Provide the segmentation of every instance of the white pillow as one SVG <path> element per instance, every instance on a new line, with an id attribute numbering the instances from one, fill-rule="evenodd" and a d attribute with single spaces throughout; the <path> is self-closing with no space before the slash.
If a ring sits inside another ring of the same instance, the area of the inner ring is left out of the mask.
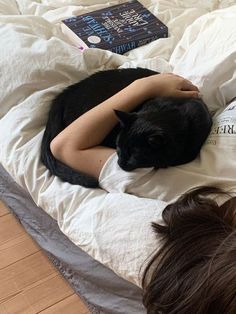
<path id="1" fill-rule="evenodd" d="M 236 97 L 236 9 L 236 5 L 226 9 L 218 10 L 200 17 L 191 25 L 187 28 L 182 38 L 174 50 L 170 59 L 170 63 L 173 68 L 173 72 L 185 77 L 189 79 L 198 86 L 205 102 L 206 102 L 210 109 L 214 111 L 225 106 L 229 102 Z"/>

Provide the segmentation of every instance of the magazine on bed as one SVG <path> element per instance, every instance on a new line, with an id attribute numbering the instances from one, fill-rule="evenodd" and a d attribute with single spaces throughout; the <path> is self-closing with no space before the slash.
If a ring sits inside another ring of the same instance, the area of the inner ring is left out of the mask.
<path id="1" fill-rule="evenodd" d="M 168 37 L 168 28 L 156 17 L 137 0 L 131 0 L 124 3 L 98 10 L 78 16 L 71 17 L 62 21 L 61 25 L 63 33 L 68 36 L 75 46 L 76 46 L 82 51 L 88 48 L 98 48 L 112 51 L 113 53 L 123 54 L 128 51 L 153 41 L 160 38 Z"/>

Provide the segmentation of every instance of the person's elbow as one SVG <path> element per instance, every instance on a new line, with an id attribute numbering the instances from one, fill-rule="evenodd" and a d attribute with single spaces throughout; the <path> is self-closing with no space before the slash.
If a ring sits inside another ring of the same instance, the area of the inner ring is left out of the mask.
<path id="1" fill-rule="evenodd" d="M 55 158 L 60 161 L 63 161 L 64 157 L 66 153 L 66 150 L 68 150 L 67 146 L 60 138 L 56 137 L 51 141 L 50 146 L 50 150 L 54 158 Z"/>

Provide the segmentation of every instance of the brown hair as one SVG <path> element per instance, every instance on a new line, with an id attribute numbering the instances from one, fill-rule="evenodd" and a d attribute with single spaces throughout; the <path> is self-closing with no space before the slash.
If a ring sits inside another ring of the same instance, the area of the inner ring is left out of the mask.
<path id="1" fill-rule="evenodd" d="M 162 246 L 152 258 L 144 272 L 142 284 L 144 289 L 143 301 L 148 314 L 160 313 L 169 314 L 231 314 L 236 313 L 236 197 L 232 197 L 227 193 L 217 188 L 211 187 L 200 187 L 186 193 L 175 202 L 165 208 L 162 215 L 164 224 L 152 223 L 153 229 L 157 233 L 158 241 L 162 240 Z M 216 203 L 216 196 L 226 196 L 227 200 L 221 206 Z"/>

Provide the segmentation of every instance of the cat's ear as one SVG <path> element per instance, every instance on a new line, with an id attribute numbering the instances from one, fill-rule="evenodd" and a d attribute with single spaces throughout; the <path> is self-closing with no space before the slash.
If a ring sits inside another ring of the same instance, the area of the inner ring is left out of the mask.
<path id="1" fill-rule="evenodd" d="M 122 127 L 130 125 L 137 117 L 136 113 L 130 113 L 118 110 L 113 109 L 115 110 L 114 111 Z"/>

